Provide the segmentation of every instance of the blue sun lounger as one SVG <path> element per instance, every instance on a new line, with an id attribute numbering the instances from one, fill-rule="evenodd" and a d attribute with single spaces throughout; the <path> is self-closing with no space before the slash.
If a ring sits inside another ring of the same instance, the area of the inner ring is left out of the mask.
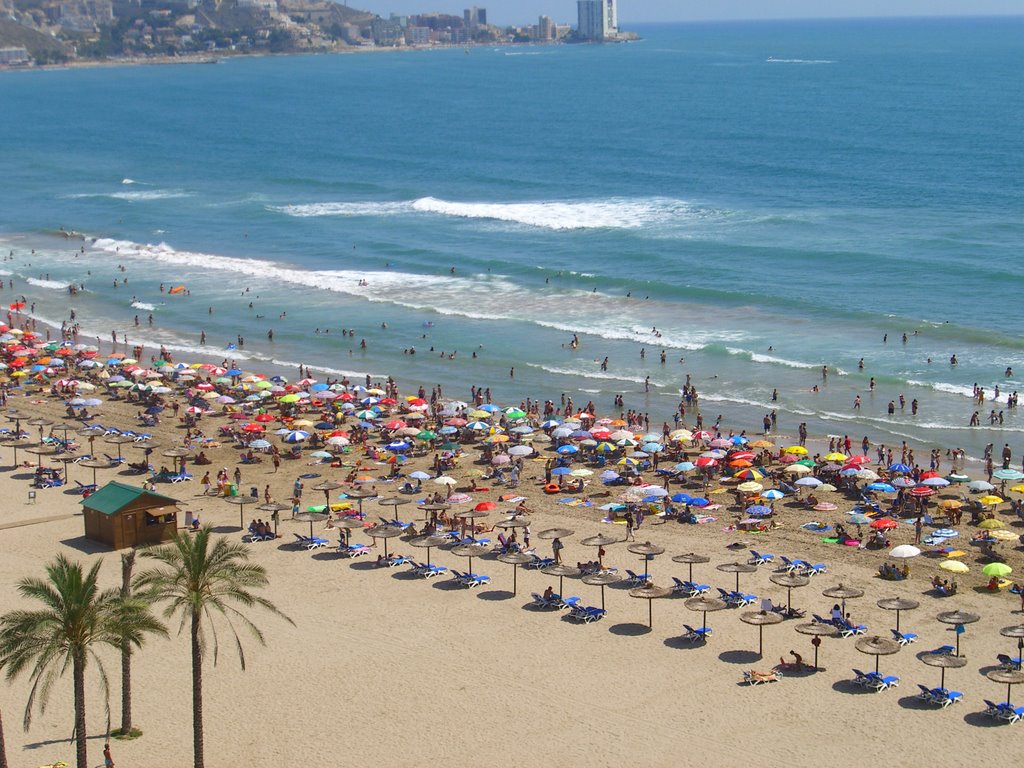
<path id="1" fill-rule="evenodd" d="M 685 623 L 683 624 L 685 631 L 681 638 L 689 642 L 706 642 L 709 635 L 712 634 L 712 628 L 708 627 L 695 628 Z"/>

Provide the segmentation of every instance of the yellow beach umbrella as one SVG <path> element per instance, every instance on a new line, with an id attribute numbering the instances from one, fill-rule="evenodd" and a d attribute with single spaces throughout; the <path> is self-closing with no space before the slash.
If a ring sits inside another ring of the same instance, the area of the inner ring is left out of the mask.
<path id="1" fill-rule="evenodd" d="M 837 452 L 833 452 L 828 454 L 823 458 L 827 461 L 838 462 L 846 461 L 848 457 L 845 454 Z"/>
<path id="2" fill-rule="evenodd" d="M 939 567 L 944 570 L 952 573 L 956 573 L 960 574 L 969 572 L 969 567 L 965 564 L 956 560 L 945 560 L 940 563 Z"/>
<path id="3" fill-rule="evenodd" d="M 1007 541 L 1013 541 L 1018 539 L 1019 537 L 1017 533 L 1004 529 L 1000 529 L 998 530 L 994 530 L 989 533 L 990 537 L 998 540 Z"/>
<path id="4" fill-rule="evenodd" d="M 808 451 L 805 447 L 797 445 L 793 445 L 795 446 L 790 446 L 784 449 L 784 452 L 787 453 L 799 455 L 807 455 Z"/>
<path id="5" fill-rule="evenodd" d="M 1010 488 L 1010 491 L 1020 493 L 1024 493 L 1024 484 L 1019 484 Z"/>
<path id="6" fill-rule="evenodd" d="M 983 496 L 978 499 L 979 503 L 986 505 L 995 505 L 1000 504 L 1004 502 L 1004 500 L 998 496 L 992 495 L 991 494 Z"/>
<path id="7" fill-rule="evenodd" d="M 808 474 L 811 472 L 811 468 L 801 464 L 793 464 L 782 470 L 786 473 L 791 474 Z"/>
<path id="8" fill-rule="evenodd" d="M 474 410 L 468 415 L 474 419 L 489 419 L 491 415 L 489 412 L 481 410 Z"/>
<path id="9" fill-rule="evenodd" d="M 669 434 L 670 439 L 678 441 L 688 441 L 692 440 L 692 434 L 689 430 L 683 429 L 677 429 Z"/>
<path id="10" fill-rule="evenodd" d="M 1005 528 L 1005 524 L 1000 520 L 992 518 L 990 519 L 986 519 L 980 522 L 978 527 L 988 530 L 993 530 Z"/>
<path id="11" fill-rule="evenodd" d="M 743 492 L 758 492 L 764 489 L 762 484 L 756 482 L 750 481 L 749 482 L 745 482 L 738 485 L 737 489 Z"/>
<path id="12" fill-rule="evenodd" d="M 962 503 L 958 500 L 954 499 L 947 499 L 939 502 L 939 506 L 945 509 L 952 510 L 958 509 L 962 507 Z"/>
<path id="13" fill-rule="evenodd" d="M 761 439 L 760 439 L 750 443 L 749 447 L 754 448 L 760 449 L 765 448 L 773 448 L 775 444 L 770 441 Z"/>

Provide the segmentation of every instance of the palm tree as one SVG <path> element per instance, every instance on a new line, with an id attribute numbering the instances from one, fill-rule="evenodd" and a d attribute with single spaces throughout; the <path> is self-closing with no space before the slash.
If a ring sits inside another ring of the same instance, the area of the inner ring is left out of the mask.
<path id="1" fill-rule="evenodd" d="M 131 680 L 132 650 L 131 644 L 127 640 L 123 640 L 121 646 L 121 726 L 119 730 L 122 737 L 131 737 L 133 728 L 132 721 L 132 703 Z M 127 600 L 132 598 L 132 575 L 136 559 L 136 550 L 132 549 L 121 555 L 122 575 L 122 584 L 120 592 L 121 598 Z"/>
<path id="2" fill-rule="evenodd" d="M 231 632 L 242 669 L 245 670 L 245 655 L 235 622 L 241 623 L 260 644 L 265 644 L 263 633 L 239 608 L 261 607 L 293 623 L 269 601 L 251 591 L 267 586 L 268 580 L 264 567 L 249 562 L 249 549 L 222 538 L 211 540 L 211 528 L 203 527 L 197 534 L 176 535 L 170 544 L 142 551 L 143 557 L 154 559 L 163 566 L 141 573 L 136 582 L 137 589 L 147 591 L 153 600 L 168 602 L 163 615 L 168 618 L 180 613 L 179 633 L 189 626 L 192 664 L 194 767 L 204 768 L 202 672 L 207 645 L 207 624 L 212 641 L 213 663 L 217 663 L 219 648 L 214 616 L 219 614 L 226 622 Z"/>
<path id="3" fill-rule="evenodd" d="M 105 706 L 109 715 L 109 687 L 107 675 L 97 654 L 97 646 L 105 645 L 120 648 L 123 640 L 139 648 L 148 633 L 166 634 L 166 629 L 151 612 L 147 602 L 137 599 L 123 599 L 117 589 L 99 590 L 98 575 L 102 563 L 98 560 L 85 574 L 81 564 L 59 556 L 47 568 L 47 579 L 26 578 L 19 582 L 18 590 L 22 597 L 42 604 L 43 608 L 36 610 L 14 610 L 0 617 L 0 667 L 4 667 L 8 681 L 29 669 L 32 683 L 23 722 L 26 731 L 30 725 L 33 708 L 37 702 L 40 712 L 44 711 L 55 683 L 68 667 L 72 668 L 75 717 L 76 760 L 78 768 L 88 768 L 85 691 L 85 674 L 89 661 L 94 661 L 100 672 L 100 682 L 105 695 Z"/>

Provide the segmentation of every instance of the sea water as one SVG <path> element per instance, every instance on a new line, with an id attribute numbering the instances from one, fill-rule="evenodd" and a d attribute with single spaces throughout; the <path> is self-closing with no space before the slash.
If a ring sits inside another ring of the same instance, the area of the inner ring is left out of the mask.
<path id="1" fill-rule="evenodd" d="M 1024 19 L 958 19 L 645 26 L 637 43 L 229 59 L 219 64 L 1 73 L 0 98 L 4 120 L 0 158 L 0 248 L 15 255 L 0 265 L 15 283 L 0 299 L 26 294 L 40 323 L 58 325 L 77 307 L 85 336 L 109 342 L 111 329 L 154 352 L 161 343 L 178 355 L 236 359 L 242 368 L 274 368 L 294 377 L 301 362 L 324 375 L 392 375 L 405 384 L 442 384 L 446 396 L 468 399 L 470 385 L 488 386 L 499 403 L 566 396 L 609 413 L 615 393 L 658 423 L 671 418 L 687 375 L 700 393 L 705 422 L 751 431 L 774 408 L 783 434 L 805 421 L 812 432 L 981 450 L 987 442 L 1009 442 L 1021 453 L 1024 420 L 1004 403 L 1024 373 L 1024 344 L 1018 314 L 1024 235 L 1024 99 Z M 987 388 L 981 428 L 968 429 L 974 385 Z M 53 235 L 61 227 L 86 234 L 85 242 Z M 888 416 L 887 404 L 902 393 L 907 405 Z M 987 425 L 992 407 L 1004 411 L 1003 425 Z M 86 289 L 69 300 L 69 281 Z M 184 284 L 184 296 L 159 291 Z"/>

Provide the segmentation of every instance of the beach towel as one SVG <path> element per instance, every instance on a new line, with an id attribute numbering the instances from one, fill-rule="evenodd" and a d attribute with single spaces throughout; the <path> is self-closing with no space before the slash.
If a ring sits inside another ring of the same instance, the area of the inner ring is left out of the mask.
<path id="1" fill-rule="evenodd" d="M 566 504 L 570 506 L 584 506 L 588 507 L 593 506 L 593 501 L 585 501 L 581 499 L 564 499 L 557 502 L 561 504 Z"/>

